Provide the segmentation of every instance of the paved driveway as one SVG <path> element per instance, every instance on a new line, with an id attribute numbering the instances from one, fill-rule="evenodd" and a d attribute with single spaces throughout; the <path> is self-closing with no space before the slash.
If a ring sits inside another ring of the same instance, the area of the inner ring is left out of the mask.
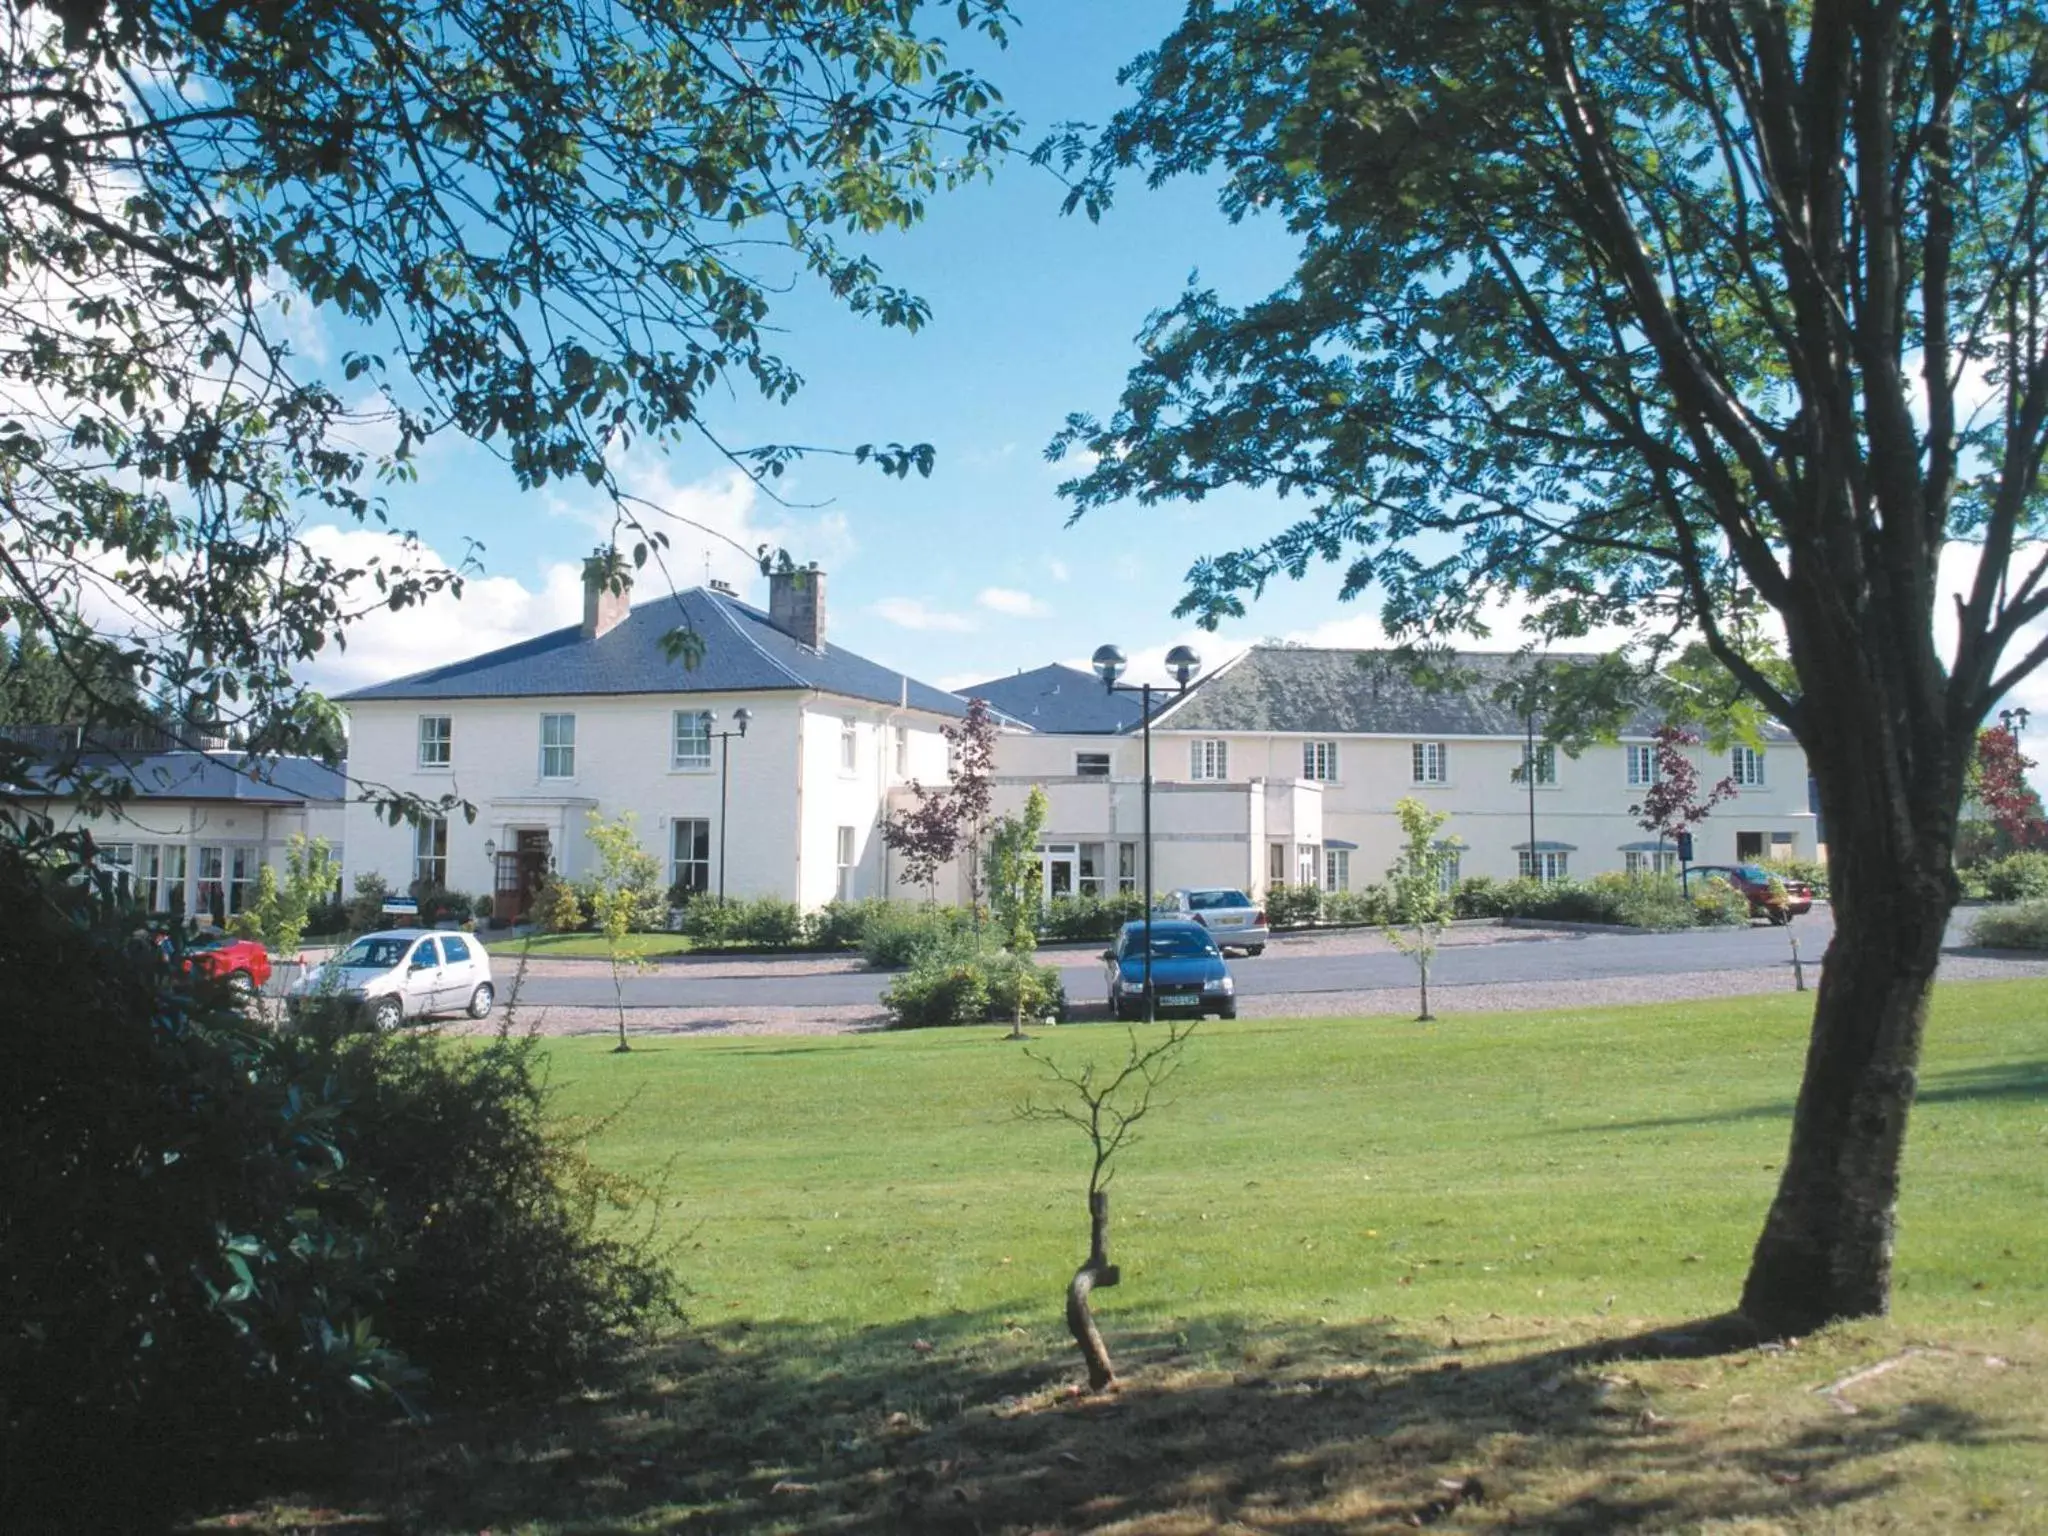
<path id="1" fill-rule="evenodd" d="M 1823 905 L 1785 929 L 1758 924 L 1742 930 L 1704 930 L 1673 934 L 1621 934 L 1473 927 L 1453 929 L 1434 969 L 1433 985 L 1442 988 L 1513 985 L 1782 969 L 1789 983 L 1793 938 L 1806 962 L 1816 965 L 1833 933 L 1829 913 Z M 638 1009 L 781 1007 L 830 1008 L 873 1006 L 890 978 L 851 961 L 746 961 L 681 958 L 624 979 L 626 1006 Z M 1240 999 L 1356 993 L 1413 986 L 1414 966 L 1374 931 L 1294 935 L 1278 940 L 1261 956 L 1232 960 Z M 520 990 L 524 1002 L 547 1006 L 612 1006 L 610 969 L 601 962 L 551 962 L 532 966 Z M 1041 958 L 1065 971 L 1070 994 L 1079 999 L 1097 998 L 1102 989 L 1100 952 L 1091 946 L 1042 950 Z M 2039 963 L 1951 961 L 1947 968 L 1976 972 L 1987 963 L 2032 973 Z M 509 980 L 514 955 L 502 945 L 494 958 L 502 978 Z M 1950 944 L 1962 945 L 1968 912 L 1951 927 Z"/>

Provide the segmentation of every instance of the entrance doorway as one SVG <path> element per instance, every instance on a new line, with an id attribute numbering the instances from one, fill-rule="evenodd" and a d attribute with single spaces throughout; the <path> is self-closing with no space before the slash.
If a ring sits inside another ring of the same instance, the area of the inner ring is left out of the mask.
<path id="1" fill-rule="evenodd" d="M 498 851 L 494 876 L 494 912 L 499 922 L 522 922 L 529 914 L 536 894 L 547 878 L 550 860 L 549 833 L 544 829 L 522 829 L 515 832 L 515 847 Z"/>
<path id="2" fill-rule="evenodd" d="M 1058 897 L 1071 897 L 1076 893 L 1079 869 L 1079 848 L 1077 844 L 1042 845 L 1038 852 L 1041 869 L 1043 899 L 1048 903 Z"/>

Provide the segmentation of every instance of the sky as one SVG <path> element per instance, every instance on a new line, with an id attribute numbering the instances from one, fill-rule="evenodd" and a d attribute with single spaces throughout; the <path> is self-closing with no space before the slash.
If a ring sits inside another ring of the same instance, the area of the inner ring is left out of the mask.
<path id="1" fill-rule="evenodd" d="M 1059 660 L 1082 666 L 1100 643 L 1121 644 L 1139 675 L 1162 676 L 1157 660 L 1171 644 L 1192 642 L 1212 667 L 1263 638 L 1337 646 L 1382 641 L 1372 605 L 1339 601 L 1340 568 L 1325 565 L 1269 589 L 1244 619 L 1207 635 L 1172 617 L 1191 563 L 1277 532 L 1302 511 L 1266 493 L 1227 492 L 1196 505 L 1094 511 L 1071 527 L 1055 487 L 1072 469 L 1046 463 L 1043 450 L 1070 411 L 1112 411 L 1146 315 L 1173 302 L 1193 274 L 1231 301 L 1264 295 L 1287 276 L 1295 246 L 1273 218 L 1232 226 L 1216 208 L 1213 185 L 1182 179 L 1156 191 L 1130 181 L 1101 223 L 1060 215 L 1061 184 L 1019 152 L 987 184 L 933 197 L 925 223 L 872 244 L 888 278 L 928 300 L 933 320 L 914 336 L 847 315 L 804 284 L 774 298 L 773 322 L 787 329 L 779 351 L 808 381 L 791 405 L 771 407 L 741 392 L 709 400 L 709 420 L 729 443 L 932 442 L 938 453 L 933 475 L 897 480 L 840 458 L 810 457 L 781 478 L 772 498 L 702 447 L 635 452 L 621 467 L 629 490 L 752 549 L 766 542 L 828 572 L 828 641 L 949 689 Z M 308 680 L 332 693 L 479 652 L 577 621 L 582 557 L 605 539 L 613 514 L 601 495 L 566 486 L 525 492 L 496 458 L 457 439 L 436 439 L 423 454 L 416 483 L 389 491 L 393 521 L 451 563 L 470 551 L 483 567 L 461 598 L 361 621 L 313 667 Z M 1116 71 L 1171 30 L 1181 0 L 1025 0 L 1007 51 L 960 44 L 956 55 L 981 67 L 1024 121 L 1024 147 L 1064 120 L 1100 123 L 1128 98 Z M 643 572 L 636 599 L 718 577 L 765 604 L 765 581 L 731 545 L 674 525 L 666 572 Z M 344 559 L 372 553 L 382 536 L 356 527 L 308 528 L 314 547 Z M 2048 677 L 2037 677 L 2013 698 L 2048 715 Z M 311 353 L 338 350 L 314 318 L 300 342 Z M 1519 644 L 1514 614 L 1502 614 L 1492 644 Z M 1948 564 L 1960 580 L 1970 552 L 1958 549 Z"/>

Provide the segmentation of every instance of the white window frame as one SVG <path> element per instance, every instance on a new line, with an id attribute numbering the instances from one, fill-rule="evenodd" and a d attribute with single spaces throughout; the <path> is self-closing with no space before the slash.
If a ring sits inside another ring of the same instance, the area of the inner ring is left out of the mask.
<path id="1" fill-rule="evenodd" d="M 1111 777 L 1112 765 L 1111 753 L 1105 752 L 1083 752 L 1077 751 L 1074 757 L 1076 777 L 1106 779 Z"/>
<path id="2" fill-rule="evenodd" d="M 1624 872 L 1630 876 L 1678 874 L 1679 862 L 1675 849 L 1659 850 L 1624 850 Z"/>
<path id="3" fill-rule="evenodd" d="M 839 772 L 843 775 L 852 775 L 858 772 L 858 721 L 852 717 L 841 717 L 839 731 Z"/>
<path id="4" fill-rule="evenodd" d="M 540 744 L 539 777 L 544 780 L 573 780 L 576 775 L 576 715 L 572 712 L 548 712 L 540 715 Z M 551 762 L 555 764 L 558 771 L 550 771 Z"/>
<path id="5" fill-rule="evenodd" d="M 1190 741 L 1190 779 L 1200 782 L 1220 782 L 1228 779 L 1228 741 L 1221 738 L 1198 738 Z"/>
<path id="6" fill-rule="evenodd" d="M 1418 785 L 1443 785 L 1448 783 L 1448 755 L 1447 744 L 1441 741 L 1411 743 L 1411 783 Z"/>
<path id="7" fill-rule="evenodd" d="M 1136 892 L 1138 885 L 1138 843 L 1122 840 L 1118 845 L 1118 865 L 1117 888 L 1120 893 Z"/>
<path id="8" fill-rule="evenodd" d="M 1440 893 L 1445 896 L 1452 896 L 1461 880 L 1460 865 L 1460 850 L 1455 847 L 1446 847 L 1440 844 L 1438 848 L 1438 883 Z"/>
<path id="9" fill-rule="evenodd" d="M 421 770 L 435 771 L 452 769 L 452 715 L 420 715 L 417 720 L 416 765 Z"/>
<path id="10" fill-rule="evenodd" d="M 1731 777 L 1739 789 L 1766 788 L 1765 752 L 1738 743 L 1731 750 Z"/>
<path id="11" fill-rule="evenodd" d="M 446 817 L 423 816 L 414 825 L 413 885 L 436 890 L 447 890 L 448 846 L 448 822 Z"/>
<path id="12" fill-rule="evenodd" d="M 208 888 L 212 887 L 219 893 L 223 915 L 226 911 L 227 887 L 227 850 L 224 844 L 199 844 L 193 861 L 194 881 L 193 916 L 212 920 L 213 902 L 209 899 Z"/>
<path id="13" fill-rule="evenodd" d="M 1289 845 L 1283 841 L 1271 841 L 1268 846 L 1268 860 L 1267 871 L 1268 883 L 1274 885 L 1282 885 L 1286 884 Z"/>
<path id="14" fill-rule="evenodd" d="M 678 817 L 671 822 L 670 840 L 669 885 L 671 889 L 684 881 L 686 872 L 696 871 L 700 880 L 690 888 L 692 895 L 712 890 L 711 824 L 708 818 Z M 702 852 L 700 857 L 696 847 L 697 832 L 701 829 Z M 684 849 L 684 835 L 687 829 L 690 833 L 691 847 Z"/>
<path id="15" fill-rule="evenodd" d="M 1296 848 L 1296 885 L 1305 888 L 1317 888 L 1320 883 L 1320 870 L 1321 862 L 1319 845 L 1312 843 L 1297 843 Z"/>
<path id="16" fill-rule="evenodd" d="M 713 725 L 711 712 L 703 710 L 675 710 L 672 715 L 670 770 L 674 772 L 709 772 L 713 765 Z M 701 751 L 695 750 L 701 743 Z"/>
<path id="17" fill-rule="evenodd" d="M 1517 849 L 1518 878 L 1534 878 L 1543 883 L 1551 883 L 1569 878 L 1569 850 L 1539 850 Z"/>
<path id="18" fill-rule="evenodd" d="M 856 865 L 856 828 L 850 825 L 837 826 L 835 840 L 836 900 L 845 901 L 851 898 L 854 872 Z"/>
<path id="19" fill-rule="evenodd" d="M 1323 890 L 1331 893 L 1349 890 L 1349 864 L 1350 850 L 1324 847 Z"/>
<path id="20" fill-rule="evenodd" d="M 1624 749 L 1626 756 L 1626 782 L 1630 788 L 1644 788 L 1653 787 L 1657 781 L 1656 760 L 1656 747 L 1649 744 L 1626 744 Z"/>
<path id="21" fill-rule="evenodd" d="M 1302 778 L 1307 781 L 1333 783 L 1338 781 L 1338 744 L 1334 739 L 1309 740 L 1303 743 L 1303 757 Z"/>
<path id="22" fill-rule="evenodd" d="M 1533 752 L 1534 767 L 1533 782 L 1536 788 L 1555 788 L 1557 784 L 1557 747 L 1550 743 L 1537 743 Z M 1531 752 L 1526 741 L 1523 746 L 1523 772 L 1525 777 L 1520 781 L 1527 787 Z"/>
<path id="23" fill-rule="evenodd" d="M 226 912 L 231 916 L 247 910 L 254 896 L 258 876 L 264 865 L 261 846 L 254 844 L 230 844 L 227 850 L 225 889 Z"/>

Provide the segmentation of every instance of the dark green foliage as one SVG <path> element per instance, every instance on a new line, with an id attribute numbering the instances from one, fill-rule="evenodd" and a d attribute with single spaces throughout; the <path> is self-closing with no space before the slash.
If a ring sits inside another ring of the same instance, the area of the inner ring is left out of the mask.
<path id="1" fill-rule="evenodd" d="M 1396 919 L 1391 892 L 1383 885 L 1369 885 L 1357 891 L 1324 892 L 1320 899 L 1319 924 L 1323 926 L 1351 925 L 1362 926 L 1382 925 Z"/>
<path id="2" fill-rule="evenodd" d="M 381 1036 L 318 1028 L 288 1039 L 251 1029 L 220 989 L 195 983 L 147 935 L 145 915 L 67 878 L 59 847 L 50 867 L 0 851 L 0 995 L 9 1001 L 9 1070 L 0 1076 L 0 1153 L 8 1178 L 0 1229 L 0 1529 L 140 1529 L 172 1518 L 175 1504 L 258 1437 L 457 1396 L 556 1386 L 572 1381 L 613 1338 L 672 1308 L 667 1268 L 599 1219 L 635 1193 L 590 1167 L 571 1128 L 550 1124 L 534 1043 L 505 1034 L 475 1047 L 418 1031 Z"/>
<path id="3" fill-rule="evenodd" d="M 383 912 L 383 905 L 391 894 L 390 886 L 380 874 L 364 873 L 357 876 L 353 883 L 353 895 L 346 905 L 346 926 L 349 931 L 363 933 L 387 926 L 388 920 Z"/>
<path id="4" fill-rule="evenodd" d="M 1985 898 L 1997 902 L 2011 902 L 2048 898 L 2048 852 L 2020 852 L 1982 866 L 1977 878 Z"/>
<path id="5" fill-rule="evenodd" d="M 808 940 L 813 947 L 822 950 L 840 950 L 860 948 L 871 925 L 890 911 L 894 904 L 884 898 L 864 898 L 855 900 L 833 901 L 811 916 L 808 925 Z"/>
<path id="6" fill-rule="evenodd" d="M 1266 900 L 1269 924 L 1274 930 L 1313 926 L 1321 914 L 1322 894 L 1314 885 L 1292 885 L 1276 884 L 1269 889 Z"/>
<path id="7" fill-rule="evenodd" d="M 1824 860 L 1775 859 L 1766 861 L 1764 868 L 1783 878 L 1802 881 L 1808 884 L 1817 900 L 1827 900 L 1830 894 L 1829 866 Z"/>
<path id="8" fill-rule="evenodd" d="M 881 999 L 895 1028 L 933 1027 L 1013 1020 L 1020 990 L 1025 992 L 1027 1020 L 1045 1010 L 1064 1016 L 1066 999 L 1057 968 L 1040 965 L 1006 951 L 959 944 L 926 950 L 911 968 L 893 981 Z"/>
<path id="9" fill-rule="evenodd" d="M 1050 941 L 1109 939 L 1115 937 L 1123 924 L 1143 917 L 1143 899 L 1139 893 L 1133 891 L 1098 895 L 1057 896 L 1045 906 L 1041 919 L 1041 936 Z"/>
<path id="10" fill-rule="evenodd" d="M 895 968 L 913 965 L 925 954 L 939 948 L 954 953 L 972 930 L 972 914 L 965 909 L 891 902 L 869 916 L 859 943 L 868 964 L 880 968 Z"/>
<path id="11" fill-rule="evenodd" d="M 1667 876 L 1606 873 L 1587 881 L 1539 881 L 1524 878 L 1502 883 L 1482 876 L 1461 881 L 1455 895 L 1456 909 L 1462 917 L 1520 917 L 1554 921 L 1614 924 L 1658 930 L 1682 929 L 1698 922 L 1723 921 L 1722 904 L 1711 900 L 1703 908 L 1683 892 L 1677 879 Z M 1747 921 L 1746 903 L 1739 920 Z"/>
<path id="12" fill-rule="evenodd" d="M 782 949 L 804 948 L 807 935 L 806 917 L 796 903 L 778 897 L 730 898 L 723 902 L 708 894 L 698 894 L 682 909 L 680 931 L 707 948 L 725 946 Z"/>
<path id="13" fill-rule="evenodd" d="M 2032 900 L 2008 907 L 1980 912 L 1971 920 L 1970 939 L 1972 944 L 1992 948 L 2048 950 L 2048 900 Z"/>
<path id="14" fill-rule="evenodd" d="M 418 916 L 412 920 L 422 927 L 434 927 L 443 922 L 464 923 L 472 920 L 476 915 L 478 899 L 462 892 L 438 887 L 416 884 L 410 892 L 418 904 Z"/>

